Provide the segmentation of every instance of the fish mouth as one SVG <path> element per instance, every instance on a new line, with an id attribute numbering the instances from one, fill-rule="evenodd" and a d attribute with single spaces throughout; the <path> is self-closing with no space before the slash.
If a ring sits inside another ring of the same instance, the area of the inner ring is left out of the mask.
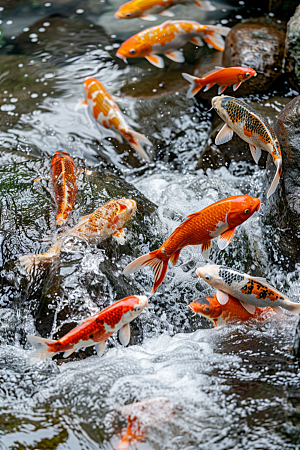
<path id="1" fill-rule="evenodd" d="M 202 277 L 201 270 L 202 272 L 202 268 L 200 267 L 196 269 L 196 274 L 200 277 Z"/>
<path id="2" fill-rule="evenodd" d="M 255 211 L 259 211 L 261 204 L 260 200 L 259 200 L 255 209 Z"/>
<path id="3" fill-rule="evenodd" d="M 126 64 L 127 62 L 127 58 L 124 56 L 118 51 L 116 52 L 116 56 L 123 60 Z"/>
<path id="4" fill-rule="evenodd" d="M 119 15 L 117 11 L 114 15 L 114 16 L 116 19 L 120 19 L 123 17 Z"/>

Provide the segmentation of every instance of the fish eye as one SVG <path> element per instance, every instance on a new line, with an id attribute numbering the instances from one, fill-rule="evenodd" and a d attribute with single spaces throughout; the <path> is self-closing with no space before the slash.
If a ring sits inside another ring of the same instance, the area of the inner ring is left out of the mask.
<path id="1" fill-rule="evenodd" d="M 126 17 L 130 17 L 131 15 L 131 13 L 127 13 L 126 16 Z"/>
<path id="2" fill-rule="evenodd" d="M 209 312 L 209 308 L 207 306 L 204 310 L 204 312 Z"/>
<path id="3" fill-rule="evenodd" d="M 245 209 L 244 212 L 246 214 L 248 214 L 250 211 L 250 209 Z"/>
<path id="4" fill-rule="evenodd" d="M 130 54 L 135 54 L 136 50 L 135 49 L 131 49 L 130 52 Z"/>
<path id="5" fill-rule="evenodd" d="M 248 73 L 247 71 L 246 76 L 249 77 L 250 75 L 249 71 Z"/>
<path id="6" fill-rule="evenodd" d="M 134 308 L 135 312 L 139 312 L 140 311 L 140 307 L 138 306 L 137 306 Z"/>
<path id="7" fill-rule="evenodd" d="M 211 280 L 214 278 L 208 274 L 206 274 L 205 277 L 206 280 Z"/>

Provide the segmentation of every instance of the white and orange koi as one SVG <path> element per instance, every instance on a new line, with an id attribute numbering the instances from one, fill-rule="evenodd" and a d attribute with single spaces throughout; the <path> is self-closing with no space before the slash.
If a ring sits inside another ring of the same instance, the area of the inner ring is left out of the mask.
<path id="1" fill-rule="evenodd" d="M 233 296 L 234 298 L 239 300 L 243 307 L 251 314 L 255 314 L 255 307 L 272 307 L 278 314 L 282 314 L 281 308 L 288 310 L 295 314 L 300 314 L 300 304 L 291 302 L 286 295 L 282 293 L 268 283 L 267 279 L 260 277 L 255 277 L 241 273 L 234 269 L 222 266 L 214 265 L 208 265 L 201 267 L 196 270 L 197 275 L 203 279 L 207 283 L 217 289 L 217 300 L 222 305 L 226 305 L 229 300 L 229 296 Z"/>
<path id="2" fill-rule="evenodd" d="M 77 109 L 81 106 L 87 106 L 98 123 L 107 129 L 111 129 L 114 133 L 116 139 L 120 142 L 122 142 L 122 136 L 126 139 L 133 149 L 138 153 L 146 160 L 150 159 L 140 143 L 143 143 L 152 147 L 152 143 L 143 135 L 131 129 L 127 124 L 119 108 L 112 97 L 104 87 L 97 79 L 88 77 L 84 80 L 85 94 L 86 99 L 74 108 Z"/>
<path id="3" fill-rule="evenodd" d="M 38 359 L 44 359 L 49 358 L 60 352 L 64 352 L 64 358 L 70 356 L 75 350 L 86 347 L 95 346 L 98 356 L 102 356 L 107 339 L 114 333 L 119 331 L 119 338 L 122 345 L 128 345 L 130 338 L 130 327 L 129 323 L 139 315 L 148 304 L 148 300 L 146 296 L 131 296 L 116 302 L 95 315 L 87 318 L 83 322 L 61 338 L 57 340 L 47 339 L 36 336 L 27 336 L 28 340 L 37 350 L 29 356 L 29 360 Z"/>
<path id="4" fill-rule="evenodd" d="M 51 248 L 45 254 L 30 254 L 19 257 L 19 261 L 29 274 L 35 274 L 36 270 L 41 271 L 57 259 L 67 238 L 72 237 L 77 237 L 88 242 L 100 242 L 113 235 L 122 245 L 125 241 L 125 233 L 122 227 L 132 216 L 136 209 L 136 201 L 123 198 L 119 200 L 112 200 L 95 210 L 93 213 L 83 217 L 79 220 L 78 224 L 70 230 L 58 236 Z"/>
<path id="5" fill-rule="evenodd" d="M 223 144 L 231 140 L 234 132 L 242 139 L 249 144 L 252 156 L 256 163 L 260 160 L 262 150 L 267 151 L 272 157 L 277 170 L 267 195 L 268 199 L 274 192 L 278 184 L 282 170 L 282 158 L 280 146 L 278 139 L 274 131 L 265 119 L 257 112 L 248 105 L 242 101 L 233 97 L 223 95 L 212 98 L 212 105 L 218 115 L 226 122 L 218 134 L 215 140 L 216 145 Z"/>
<path id="6" fill-rule="evenodd" d="M 156 54 L 163 54 L 173 61 L 181 63 L 185 61 L 183 54 L 178 49 L 182 47 L 189 41 L 198 46 L 203 46 L 203 41 L 219 51 L 223 51 L 225 43 L 222 36 L 226 36 L 229 32 L 230 28 L 220 26 L 202 25 L 194 21 L 178 20 L 176 21 L 168 21 L 160 25 L 142 31 L 131 37 L 121 45 L 116 54 L 119 57 L 125 61 L 127 57 L 144 57 L 152 64 L 160 68 L 164 68 L 164 60 Z"/>
<path id="7" fill-rule="evenodd" d="M 118 10 L 115 14 L 115 18 L 120 19 L 129 19 L 138 17 L 144 20 L 153 21 L 157 19 L 153 13 L 163 15 L 161 16 L 173 17 L 175 14 L 167 9 L 178 4 L 186 4 L 184 5 L 194 4 L 204 11 L 212 11 L 216 10 L 209 0 L 141 0 L 132 0 L 120 6 Z"/>

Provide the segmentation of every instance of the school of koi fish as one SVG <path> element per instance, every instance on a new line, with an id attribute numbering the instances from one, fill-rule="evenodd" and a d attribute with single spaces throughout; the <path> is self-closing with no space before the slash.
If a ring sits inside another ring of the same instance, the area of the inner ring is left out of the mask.
<path id="1" fill-rule="evenodd" d="M 68 229 L 68 220 L 75 204 L 78 190 L 77 183 L 78 171 L 71 156 L 65 151 L 58 151 L 53 156 L 51 164 L 52 190 L 57 210 L 56 219 L 57 233 L 50 248 L 43 254 L 21 255 L 18 260 L 31 278 L 43 272 L 47 266 L 59 261 L 59 256 L 67 239 L 75 237 L 87 242 L 100 242 L 112 236 L 115 240 L 111 245 L 125 242 L 125 233 L 123 228 L 136 212 L 137 207 L 135 199 L 112 199 L 92 213 L 81 218 L 76 225 Z M 170 259 L 173 266 L 177 263 L 181 250 L 187 246 L 200 245 L 203 258 L 209 261 L 212 242 L 216 238 L 218 249 L 223 250 L 232 242 L 237 225 L 241 225 L 260 209 L 261 200 L 245 194 L 221 199 L 200 211 L 189 214 L 184 222 L 174 230 L 158 249 L 139 257 L 124 268 L 123 273 L 128 276 L 148 265 L 154 273 L 153 295 L 165 278 Z M 196 269 L 197 276 L 216 290 L 215 294 L 190 301 L 189 306 L 192 311 L 210 320 L 217 326 L 238 322 L 252 321 L 258 323 L 268 320 L 275 313 L 284 317 L 282 308 L 300 316 L 300 304 L 291 302 L 286 295 L 270 285 L 266 279 L 241 273 L 228 267 L 209 264 Z M 282 169 L 282 158 L 279 140 L 267 120 L 241 100 L 222 94 L 231 85 L 235 92 L 244 81 L 256 76 L 256 71 L 250 67 L 218 67 L 198 78 L 186 73 L 181 74 L 190 84 L 186 98 L 192 98 L 203 88 L 205 92 L 215 85 L 219 85 L 218 96 L 212 98 L 212 107 L 225 123 L 215 139 L 215 145 L 225 144 L 233 137 L 234 132 L 249 145 L 254 161 L 258 163 L 263 150 L 271 154 L 276 168 L 276 174 L 266 195 L 267 199 L 274 193 L 278 185 Z M 29 357 L 29 363 L 52 357 L 62 351 L 65 359 L 78 349 L 94 345 L 98 356 L 102 356 L 106 342 L 114 332 L 119 332 L 119 339 L 122 345 L 127 346 L 130 340 L 130 322 L 138 317 L 148 305 L 148 298 L 144 295 L 131 295 L 112 304 L 84 321 L 60 339 L 55 340 L 34 336 L 27 336 L 28 341 L 37 349 Z M 204 25 L 188 20 L 169 20 L 165 23 L 138 32 L 119 47 L 115 55 L 127 63 L 127 58 L 144 58 L 158 68 L 163 68 L 165 64 L 161 54 L 178 63 L 183 63 L 185 58 L 179 49 L 189 42 L 201 47 L 205 43 L 218 51 L 224 51 L 224 38 L 230 31 L 229 27 Z M 116 103 L 117 99 L 108 92 L 98 79 L 89 77 L 84 80 L 85 99 L 75 109 L 87 108 L 96 122 L 109 131 L 120 142 L 124 139 L 146 162 L 152 159 L 143 146 L 151 147 L 152 143 L 147 137 L 133 130 L 127 123 Z M 205 11 L 214 11 L 216 7 L 207 0 L 131 0 L 120 7 L 115 14 L 116 19 L 140 18 L 144 20 L 155 21 L 157 14 L 172 17 L 171 7 L 179 3 L 194 4 Z M 137 404 L 122 412 L 128 419 L 128 428 L 118 448 L 127 448 L 130 440 L 142 441 L 146 425 L 138 421 L 136 410 L 149 409 L 149 405 Z M 175 409 L 167 399 L 159 398 L 150 404 L 150 408 L 157 403 L 167 408 L 170 417 Z"/>

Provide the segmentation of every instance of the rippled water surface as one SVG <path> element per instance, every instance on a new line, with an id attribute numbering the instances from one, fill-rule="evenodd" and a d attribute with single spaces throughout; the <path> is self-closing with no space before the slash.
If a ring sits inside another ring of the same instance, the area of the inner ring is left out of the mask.
<path id="1" fill-rule="evenodd" d="M 1 255 L 0 282 L 0 449 L 32 450 L 73 449 L 118 449 L 128 422 L 119 409 L 124 405 L 160 398 L 168 399 L 175 407 L 171 416 L 147 423 L 144 442 L 132 443 L 128 448 L 149 449 L 254 450 L 300 449 L 299 363 L 290 356 L 297 317 L 272 315 L 267 323 L 213 327 L 207 320 L 194 315 L 187 305 L 195 298 L 213 291 L 196 278 L 195 268 L 205 263 L 197 246 L 183 249 L 176 267 L 170 267 L 162 286 L 151 296 L 153 276 L 148 268 L 126 278 L 121 271 L 134 258 L 157 248 L 187 215 L 227 196 L 245 193 L 262 198 L 261 211 L 238 228 L 231 245 L 222 252 L 214 244 L 210 261 L 267 278 L 293 301 L 299 302 L 299 272 L 274 263 L 281 258 L 273 244 L 277 228 L 262 226 L 266 198 L 265 169 L 254 164 L 251 157 L 204 167 L 198 162 L 206 147 L 213 127 L 209 106 L 185 99 L 187 83 L 181 76 L 182 71 L 205 72 L 221 64 L 222 54 L 205 46 L 199 49 L 189 43 L 184 50 L 186 62 L 183 66 L 167 60 L 165 69 L 157 69 L 143 59 L 131 60 L 128 66 L 115 56 L 117 47 L 132 34 L 152 24 L 138 19 L 118 21 L 112 17 L 122 1 L 46 1 L 23 2 L 13 1 L 1 2 L 0 147 Z M 81 169 L 78 183 L 79 193 L 72 220 L 89 213 L 113 195 L 136 198 L 139 210 L 127 228 L 127 243 L 123 246 L 105 244 L 100 248 L 78 244 L 73 252 L 62 251 L 60 264 L 49 271 L 44 279 L 31 281 L 18 266 L 18 254 L 46 251 L 54 231 L 54 212 L 49 181 L 50 158 L 57 149 L 66 149 Z M 132 339 L 127 349 L 121 346 L 115 335 L 110 339 L 103 357 L 99 359 L 92 348 L 76 353 L 66 362 L 60 358 L 29 366 L 27 358 L 31 348 L 26 339 L 26 333 L 55 337 L 116 300 L 134 293 L 149 295 L 149 306 L 132 325 Z M 131 126 L 149 137 L 153 143 L 150 163 L 144 163 L 125 143 L 121 144 L 97 126 L 86 110 L 75 111 L 76 104 L 84 99 L 83 81 L 88 75 L 98 78 L 110 92 L 120 97 L 120 106 Z M 251 14 L 260 15 L 256 8 L 251 11 L 240 2 L 230 4 L 215 0 L 217 11 L 205 13 L 194 6 L 175 6 L 176 18 L 196 19 L 200 22 L 231 26 Z M 285 85 L 278 90 L 245 99 L 273 123 L 278 113 L 296 94 Z"/>

